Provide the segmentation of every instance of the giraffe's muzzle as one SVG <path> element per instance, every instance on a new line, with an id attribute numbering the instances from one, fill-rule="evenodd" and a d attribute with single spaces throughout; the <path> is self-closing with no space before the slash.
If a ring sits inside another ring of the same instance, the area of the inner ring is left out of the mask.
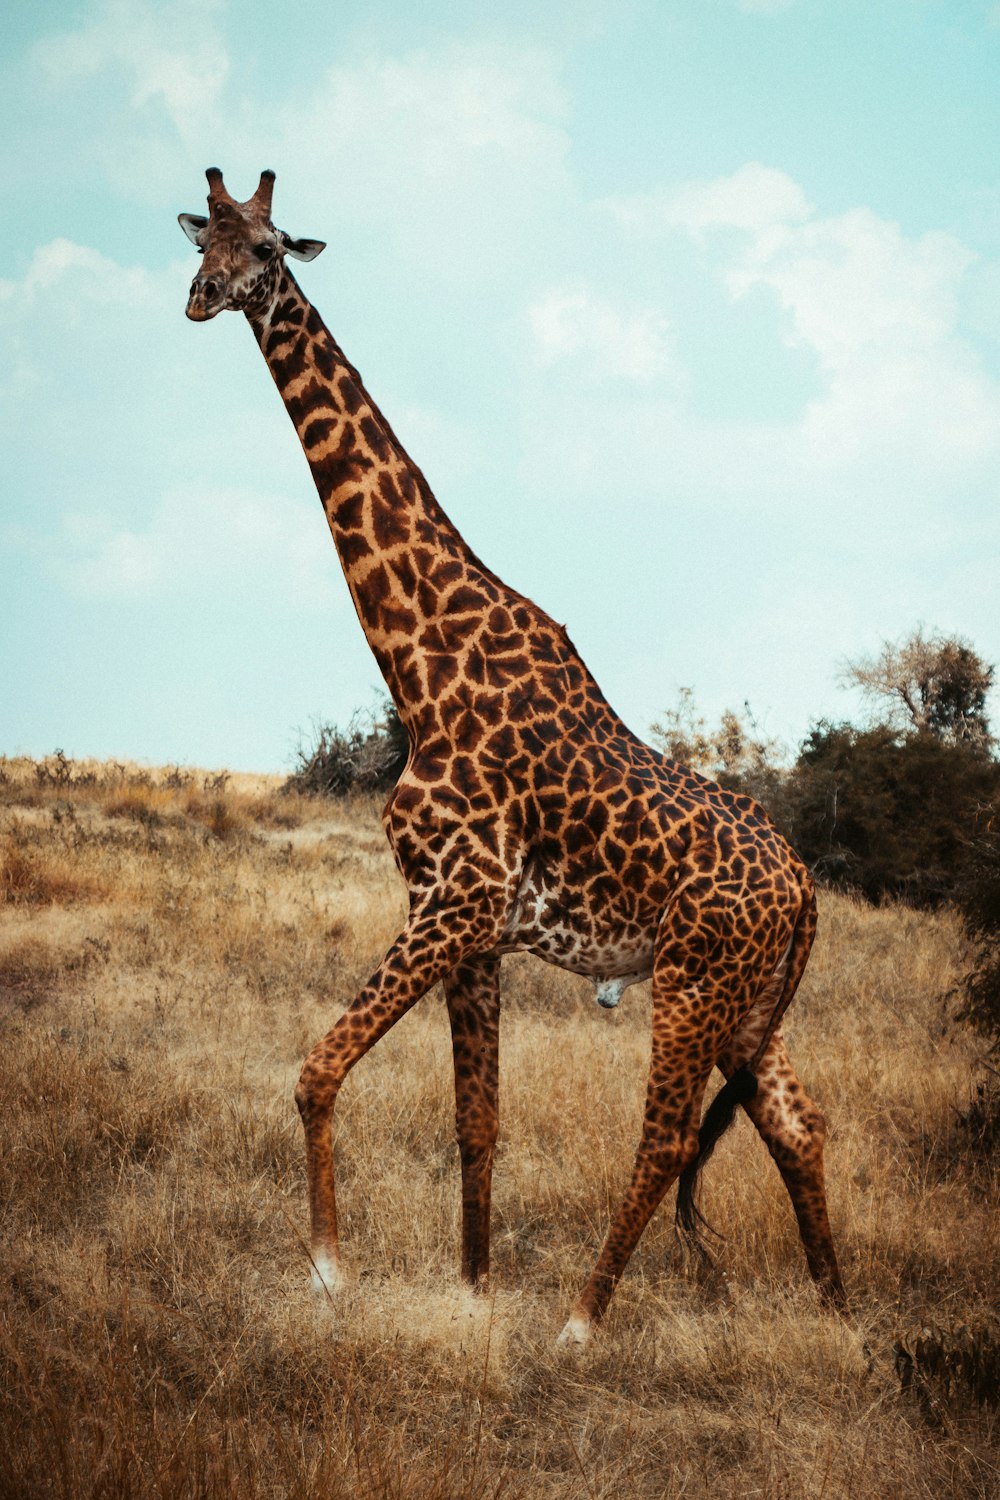
<path id="1" fill-rule="evenodd" d="M 219 313 L 225 305 L 226 283 L 219 277 L 210 276 L 206 277 L 199 276 L 192 282 L 185 314 L 192 321 L 207 321 Z"/>

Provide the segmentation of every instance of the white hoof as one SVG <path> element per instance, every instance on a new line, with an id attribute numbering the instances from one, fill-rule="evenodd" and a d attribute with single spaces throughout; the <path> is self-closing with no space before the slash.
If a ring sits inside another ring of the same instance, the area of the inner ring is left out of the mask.
<path id="1" fill-rule="evenodd" d="M 345 1278 L 337 1258 L 324 1252 L 314 1252 L 312 1256 L 311 1281 L 313 1294 L 318 1303 L 324 1303 L 335 1295 L 345 1284 Z"/>
<path id="2" fill-rule="evenodd" d="M 567 1322 L 557 1340 L 557 1347 L 565 1349 L 577 1349 L 586 1345 L 590 1340 L 592 1327 L 590 1318 L 574 1314 Z"/>
<path id="3" fill-rule="evenodd" d="M 485 1313 L 489 1315 L 492 1311 L 493 1300 L 489 1295 L 477 1290 L 467 1284 L 460 1287 L 455 1300 L 455 1311 L 452 1316 L 454 1320 L 459 1318 L 478 1319 Z"/>

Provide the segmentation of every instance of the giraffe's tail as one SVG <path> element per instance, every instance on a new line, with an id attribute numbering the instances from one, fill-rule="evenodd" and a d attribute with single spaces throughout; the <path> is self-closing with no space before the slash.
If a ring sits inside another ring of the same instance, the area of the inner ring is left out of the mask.
<path id="1" fill-rule="evenodd" d="M 704 1261 L 710 1258 L 703 1237 L 704 1230 L 719 1238 L 718 1232 L 708 1222 L 697 1205 L 697 1192 L 701 1173 L 717 1142 L 733 1122 L 737 1107 L 750 1101 L 757 1092 L 757 1078 L 745 1065 L 735 1071 L 715 1096 L 704 1116 L 698 1134 L 698 1154 L 684 1169 L 679 1177 L 675 1214 L 677 1231 L 688 1250 Z"/>
<path id="2" fill-rule="evenodd" d="M 677 1231 L 688 1250 L 702 1260 L 710 1259 L 703 1237 L 703 1230 L 720 1237 L 697 1207 L 697 1192 L 701 1173 L 719 1140 L 733 1122 L 737 1108 L 750 1102 L 756 1094 L 758 1086 L 755 1070 L 797 988 L 810 952 L 816 927 L 816 903 L 812 885 L 809 881 L 803 888 L 803 900 L 788 949 L 785 974 L 780 993 L 762 1037 L 752 1058 L 734 1071 L 712 1101 L 703 1118 L 698 1135 L 698 1153 L 684 1169 L 679 1178 L 675 1214 Z"/>

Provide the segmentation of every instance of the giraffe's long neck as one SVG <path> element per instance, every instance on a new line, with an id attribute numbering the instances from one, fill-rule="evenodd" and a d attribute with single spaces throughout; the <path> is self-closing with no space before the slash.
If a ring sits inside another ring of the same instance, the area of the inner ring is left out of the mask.
<path id="1" fill-rule="evenodd" d="M 556 715 L 564 733 L 581 723 L 602 737 L 628 733 L 601 693 L 566 634 L 542 609 L 502 582 L 473 553 L 437 503 L 419 469 L 410 460 L 320 318 L 286 269 L 282 269 L 277 294 L 267 316 L 247 315 L 302 442 L 360 620 L 384 678 L 414 744 L 432 741 L 440 749 L 440 730 L 451 735 L 457 747 L 470 749 L 481 740 L 484 725 L 498 726 L 537 716 L 544 726 L 535 737 L 540 747 L 551 738 Z"/>
<path id="2" fill-rule="evenodd" d="M 268 317 L 247 316 L 301 440 L 362 626 L 404 722 L 410 724 L 423 705 L 438 693 L 466 638 L 482 625 L 483 606 L 527 601 L 504 585 L 477 559 L 437 503 L 418 467 L 411 461 L 324 324 L 285 267 Z"/>
<path id="3" fill-rule="evenodd" d="M 405 724 L 440 687 L 436 679 L 486 600 L 524 601 L 484 567 L 442 511 L 416 464 L 409 458 L 316 311 L 285 268 L 268 318 L 247 316 L 303 446 L 361 624 Z"/>

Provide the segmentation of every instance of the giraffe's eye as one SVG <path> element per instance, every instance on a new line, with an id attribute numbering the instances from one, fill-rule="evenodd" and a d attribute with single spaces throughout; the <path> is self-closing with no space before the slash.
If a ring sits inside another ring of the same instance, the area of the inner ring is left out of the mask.
<path id="1" fill-rule="evenodd" d="M 259 260 L 266 261 L 272 257 L 274 252 L 274 247 L 268 243 L 263 243 L 254 247 L 254 253 Z"/>

